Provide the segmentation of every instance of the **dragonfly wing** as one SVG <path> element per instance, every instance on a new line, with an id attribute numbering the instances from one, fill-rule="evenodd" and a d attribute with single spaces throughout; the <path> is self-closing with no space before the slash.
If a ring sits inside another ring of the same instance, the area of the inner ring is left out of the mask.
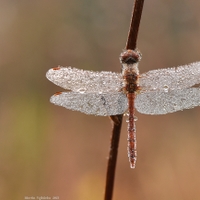
<path id="1" fill-rule="evenodd" d="M 118 73 L 104 71 L 100 72 L 96 72 L 79 69 L 68 67 L 56 67 L 58 68 L 53 68 L 48 71 L 46 75 L 46 76 L 50 81 L 59 86 L 65 89 L 71 90 L 75 92 L 98 92 L 112 92 L 119 91 L 122 87 L 122 75 Z"/>
<path id="2" fill-rule="evenodd" d="M 185 109 L 189 109 L 194 107 L 196 106 L 200 106 L 200 88 L 187 88 L 189 89 L 176 90 L 167 92 L 159 91 L 146 92 L 144 93 L 138 94 L 135 100 L 135 107 L 138 111 L 139 112 L 144 114 L 157 115 L 171 113 L 181 110 Z"/>
<path id="3" fill-rule="evenodd" d="M 196 84 L 200 84 L 200 62 L 197 62 L 182 66 L 181 66 L 174 68 L 168 68 L 164 69 L 152 70 L 146 73 L 142 74 L 141 75 L 139 79 L 139 84 L 141 88 L 141 90 L 145 91 L 160 90 L 166 91 L 169 89 L 173 90 L 175 89 L 179 89 L 188 88 Z"/>
<path id="4" fill-rule="evenodd" d="M 127 109 L 128 105 L 127 104 L 127 99 L 125 94 L 121 92 L 115 93 L 104 94 L 94 93 L 82 93 L 84 94 L 73 92 L 61 92 L 56 94 L 51 97 L 50 102 L 56 105 L 62 106 L 68 109 L 76 111 L 79 111 L 86 114 L 103 116 L 107 116 L 120 114 L 124 113 Z"/>

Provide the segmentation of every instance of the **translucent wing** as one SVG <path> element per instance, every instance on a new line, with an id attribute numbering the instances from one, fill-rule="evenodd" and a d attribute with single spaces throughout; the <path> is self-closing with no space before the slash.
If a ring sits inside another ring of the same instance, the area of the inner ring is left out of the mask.
<path id="1" fill-rule="evenodd" d="M 87 93 L 67 92 L 61 92 L 52 96 L 50 100 L 53 104 L 65 107 L 66 108 L 71 110 L 83 112 L 83 113 L 92 115 L 107 116 L 121 114 L 125 112 L 128 106 L 127 103 L 127 99 L 125 94 L 121 92 L 115 93 L 104 94 L 94 93 Z"/>
<path id="2" fill-rule="evenodd" d="M 68 67 L 59 67 L 51 69 L 47 72 L 46 76 L 50 81 L 59 86 L 65 89 L 71 90 L 75 92 L 97 92 L 97 91 L 101 93 L 106 92 L 111 92 L 118 91 L 121 89 L 122 85 L 121 80 L 122 82 L 122 75 L 118 73 L 102 71 L 103 72 L 96 72 L 84 70 Z"/>
<path id="3" fill-rule="evenodd" d="M 182 66 L 181 66 L 174 68 L 168 68 L 164 69 L 152 70 L 146 73 L 140 75 L 139 84 L 141 88 L 142 91 L 159 90 L 167 91 L 169 89 L 173 90 L 175 89 L 179 89 L 188 88 L 196 84 L 200 84 L 200 62 L 197 62 Z"/>
<path id="4" fill-rule="evenodd" d="M 145 114 L 157 115 L 171 113 L 181 110 L 185 109 L 189 109 L 194 107 L 196 106 L 200 106 L 200 88 L 191 88 L 187 89 L 184 89 L 171 91 L 167 92 L 159 91 L 146 92 L 144 93 L 138 94 L 135 100 L 135 107 L 138 111 L 139 112 Z"/>

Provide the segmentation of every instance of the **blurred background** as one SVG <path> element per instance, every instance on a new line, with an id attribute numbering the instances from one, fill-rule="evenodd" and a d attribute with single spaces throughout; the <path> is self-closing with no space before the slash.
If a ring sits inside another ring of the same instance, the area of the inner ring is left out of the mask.
<path id="1" fill-rule="evenodd" d="M 98 71 L 102 70 L 120 72 L 119 55 L 121 51 L 125 46 L 133 4 L 133 0 L 94 0 L 47 0 L 22 1 L 0 0 L 0 128 L 0 199 L 11 200 L 20 200 L 30 197 L 45 196 L 68 200 L 102 200 L 104 192 L 106 168 L 111 134 L 111 123 L 108 117 L 102 117 L 90 116 L 64 109 L 49 103 L 50 96 L 61 89 L 47 80 L 45 74 L 48 69 L 58 65 L 69 66 Z M 124 199 L 129 200 L 177 200 L 200 199 L 200 107 L 189 110 L 161 116 L 150 116 L 137 113 L 137 137 L 138 159 L 136 169 L 130 169 L 127 156 L 127 125 L 124 118 L 121 137 L 115 183 L 114 200 Z M 200 2 L 193 0 L 153 0 L 145 2 L 138 39 L 138 47 L 144 56 L 140 64 L 140 73 L 153 69 L 171 67 L 185 64 L 200 60 Z"/>

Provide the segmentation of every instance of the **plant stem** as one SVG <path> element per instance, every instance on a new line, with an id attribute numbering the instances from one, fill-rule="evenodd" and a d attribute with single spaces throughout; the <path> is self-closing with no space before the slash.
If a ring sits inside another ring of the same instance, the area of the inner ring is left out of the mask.
<path id="1" fill-rule="evenodd" d="M 133 15 L 132 13 L 132 18 L 129 31 L 128 37 L 126 45 L 126 49 L 130 49 L 134 50 L 137 46 L 137 39 L 139 28 L 142 12 L 143 8 L 144 0 L 136 0 L 134 6 Z"/>
<path id="2" fill-rule="evenodd" d="M 109 156 L 108 161 L 107 171 L 106 182 L 105 198 L 103 199 L 107 200 L 111 200 L 112 198 L 114 185 L 115 171 L 117 158 L 118 152 L 118 148 L 120 136 L 122 121 L 123 115 L 117 115 L 115 116 L 111 116 L 111 118 L 113 122 L 112 136 L 111 140 Z"/>

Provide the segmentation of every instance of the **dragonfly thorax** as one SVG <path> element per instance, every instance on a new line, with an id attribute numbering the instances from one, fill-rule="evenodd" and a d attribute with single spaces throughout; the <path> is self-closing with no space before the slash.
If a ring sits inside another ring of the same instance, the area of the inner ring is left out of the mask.
<path id="1" fill-rule="evenodd" d="M 130 68 L 126 68 L 123 72 L 124 88 L 124 92 L 127 93 L 134 93 L 139 89 L 138 82 L 139 73 L 138 69 L 139 68 L 130 70 Z"/>

